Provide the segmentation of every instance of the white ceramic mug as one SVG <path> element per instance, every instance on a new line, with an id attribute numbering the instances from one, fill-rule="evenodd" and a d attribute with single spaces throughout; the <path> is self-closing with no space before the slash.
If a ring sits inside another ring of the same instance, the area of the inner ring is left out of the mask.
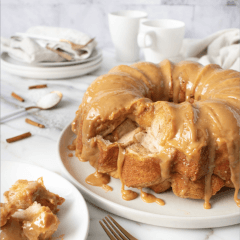
<path id="1" fill-rule="evenodd" d="M 138 43 L 139 47 L 143 48 L 144 56 L 145 56 L 145 60 L 150 62 L 157 63 L 167 58 L 176 57 L 179 53 L 182 43 L 185 31 L 185 23 L 181 21 L 169 19 L 161 19 L 157 20 L 141 20 L 140 27 L 138 37 Z"/>
<path id="2" fill-rule="evenodd" d="M 140 19 L 147 18 L 147 13 L 140 11 L 134 11 L 128 10 L 126 11 L 122 11 L 110 13 L 108 14 L 108 18 L 111 37 L 115 48 L 117 60 L 129 62 L 133 62 L 139 60 L 139 52 L 140 50 L 137 43 L 137 35 L 138 35 Z"/>

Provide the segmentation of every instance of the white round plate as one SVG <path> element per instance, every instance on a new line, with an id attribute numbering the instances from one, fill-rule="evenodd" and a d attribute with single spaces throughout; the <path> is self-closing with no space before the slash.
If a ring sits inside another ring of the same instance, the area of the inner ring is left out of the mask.
<path id="1" fill-rule="evenodd" d="M 15 63 L 19 65 L 20 64 L 24 66 L 47 66 L 51 67 L 62 66 L 73 65 L 88 62 L 95 60 L 102 57 L 102 52 L 100 49 L 96 48 L 95 48 L 90 56 L 86 59 L 76 60 L 72 61 L 54 62 L 47 62 L 29 63 L 31 64 L 26 63 L 21 59 L 17 57 L 12 54 L 8 53 L 6 53 L 6 57 L 10 59 L 7 61 L 15 61 Z"/>
<path id="2" fill-rule="evenodd" d="M 16 61 L 12 59 L 5 53 L 4 52 L 1 56 L 1 69 L 11 74 L 17 75 L 23 77 L 39 79 L 64 79 L 74 77 L 81 76 L 96 70 L 97 69 L 101 66 L 102 58 L 98 58 L 92 61 L 80 64 L 73 65 L 69 66 L 51 67 L 45 67 L 27 66 L 20 64 L 16 64 Z"/>
<path id="3" fill-rule="evenodd" d="M 121 196 L 121 184 L 119 179 L 112 178 L 109 184 L 113 189 L 113 191 L 105 193 L 103 189 L 89 185 L 85 182 L 85 178 L 96 170 L 87 162 L 81 162 L 75 157 L 68 157 L 68 153 L 72 152 L 68 150 L 67 146 L 71 144 L 76 135 L 71 131 L 71 127 L 69 124 L 62 132 L 58 142 L 58 149 L 59 159 L 65 172 L 67 178 L 79 188 L 86 199 L 101 208 L 120 216 L 139 222 L 166 227 L 181 228 L 210 228 L 226 226 L 240 223 L 240 210 L 237 206 L 233 198 L 234 191 L 232 190 L 220 193 L 212 197 L 211 200 L 212 208 L 208 210 L 203 208 L 204 201 L 202 200 L 183 199 L 176 196 L 170 191 L 155 195 L 164 200 L 166 204 L 163 206 L 158 205 L 155 203 L 146 203 L 141 200 L 140 195 L 137 199 L 130 201 L 124 201 Z M 136 188 L 134 191 L 138 191 Z"/>
<path id="4" fill-rule="evenodd" d="M 57 194 L 62 197 L 65 198 L 65 202 L 59 207 L 60 210 L 57 215 L 60 221 L 60 224 L 57 231 L 52 236 L 57 237 L 64 234 L 64 240 L 84 240 L 88 237 L 89 223 L 89 215 L 86 203 L 79 191 L 69 182 L 58 174 L 37 166 L 18 162 L 8 161 L 1 161 L 1 202 L 3 202 L 3 193 L 9 189 L 17 180 L 21 179 L 25 179 L 30 181 L 34 181 L 38 179 L 36 178 L 42 177 L 45 185 L 48 190 L 52 192 Z"/>

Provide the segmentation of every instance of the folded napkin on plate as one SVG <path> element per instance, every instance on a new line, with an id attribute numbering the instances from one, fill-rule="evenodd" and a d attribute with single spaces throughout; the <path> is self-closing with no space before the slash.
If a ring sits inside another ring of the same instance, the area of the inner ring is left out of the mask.
<path id="1" fill-rule="evenodd" d="M 215 33 L 203 39 L 184 39 L 180 55 L 181 60 L 192 60 L 197 61 L 202 64 L 206 65 L 211 63 L 220 65 L 224 69 L 231 69 L 235 70 L 240 71 L 240 29 L 227 29 Z"/>
<path id="2" fill-rule="evenodd" d="M 98 43 L 94 40 L 86 46 L 79 50 L 74 50 L 69 43 L 56 41 L 52 41 L 36 39 L 31 39 L 27 37 L 20 38 L 14 38 L 8 39 L 1 37 L 1 48 L 2 52 L 8 52 L 12 56 L 18 59 L 28 63 L 33 63 L 45 61 L 52 62 L 64 61 L 65 59 L 57 54 L 57 53 L 46 48 L 47 46 L 52 49 L 60 50 L 66 53 L 72 57 L 72 60 L 76 60 L 85 59 L 89 57 Z M 65 39 L 77 44 L 83 45 L 87 43 L 91 38 L 86 34 L 76 30 L 63 28 L 41 26 L 33 27 L 28 29 L 26 33 L 29 34 L 52 38 Z"/>

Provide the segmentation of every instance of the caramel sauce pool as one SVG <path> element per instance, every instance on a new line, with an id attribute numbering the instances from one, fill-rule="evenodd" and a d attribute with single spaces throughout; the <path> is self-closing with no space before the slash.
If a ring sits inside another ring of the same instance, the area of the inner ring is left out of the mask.
<path id="1" fill-rule="evenodd" d="M 211 205 L 209 201 L 205 201 L 204 206 L 205 209 L 211 209 Z"/>
<path id="2" fill-rule="evenodd" d="M 2 232 L 1 233 L 0 239 L 3 240 L 27 240 L 27 238 L 22 236 L 22 225 L 19 220 L 11 217 L 5 225 L 1 227 Z"/>
<path id="3" fill-rule="evenodd" d="M 69 145 L 66 147 L 70 150 L 76 150 L 76 145 L 72 144 L 70 145 Z"/>
<path id="4" fill-rule="evenodd" d="M 107 185 L 110 181 L 110 176 L 107 174 L 101 173 L 97 171 L 95 172 L 94 173 L 89 175 L 85 180 L 86 183 L 91 185 L 93 186 L 97 186 L 102 188 L 106 191 L 110 191 L 114 190 L 109 186 Z"/>
<path id="5" fill-rule="evenodd" d="M 240 199 L 238 197 L 238 193 L 239 189 L 235 189 L 234 198 L 235 201 L 238 207 L 240 207 Z"/>
<path id="6" fill-rule="evenodd" d="M 127 201 L 130 201 L 138 197 L 138 193 L 135 192 L 131 190 L 126 190 L 122 189 L 121 191 L 122 195 L 122 198 Z"/>
<path id="7" fill-rule="evenodd" d="M 144 202 L 149 203 L 154 203 L 154 202 L 162 206 L 166 204 L 165 203 L 162 199 L 158 198 L 151 194 L 145 192 L 141 190 L 141 198 Z"/>

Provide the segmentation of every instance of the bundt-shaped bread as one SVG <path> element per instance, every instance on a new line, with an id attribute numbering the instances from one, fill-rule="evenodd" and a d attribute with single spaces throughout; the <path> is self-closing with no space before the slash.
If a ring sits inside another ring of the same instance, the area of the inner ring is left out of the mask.
<path id="1" fill-rule="evenodd" d="M 72 125 L 73 132 L 77 135 L 76 144 L 76 155 L 80 161 L 87 161 L 99 171 L 121 179 L 122 183 L 128 187 L 140 188 L 149 187 L 158 193 L 163 192 L 172 187 L 173 193 L 182 198 L 205 199 L 205 207 L 209 208 L 209 198 L 225 186 L 235 188 L 234 198 L 239 207 L 240 201 L 237 197 L 240 183 L 240 158 L 239 154 L 240 146 L 240 73 L 233 70 L 223 70 L 218 65 L 210 64 L 205 67 L 195 62 L 185 61 L 175 64 L 165 60 L 159 64 L 140 62 L 130 66 L 122 65 L 113 68 L 105 75 L 98 77 L 87 89 Z M 124 158 L 122 164 L 118 164 L 120 151 Z"/>

